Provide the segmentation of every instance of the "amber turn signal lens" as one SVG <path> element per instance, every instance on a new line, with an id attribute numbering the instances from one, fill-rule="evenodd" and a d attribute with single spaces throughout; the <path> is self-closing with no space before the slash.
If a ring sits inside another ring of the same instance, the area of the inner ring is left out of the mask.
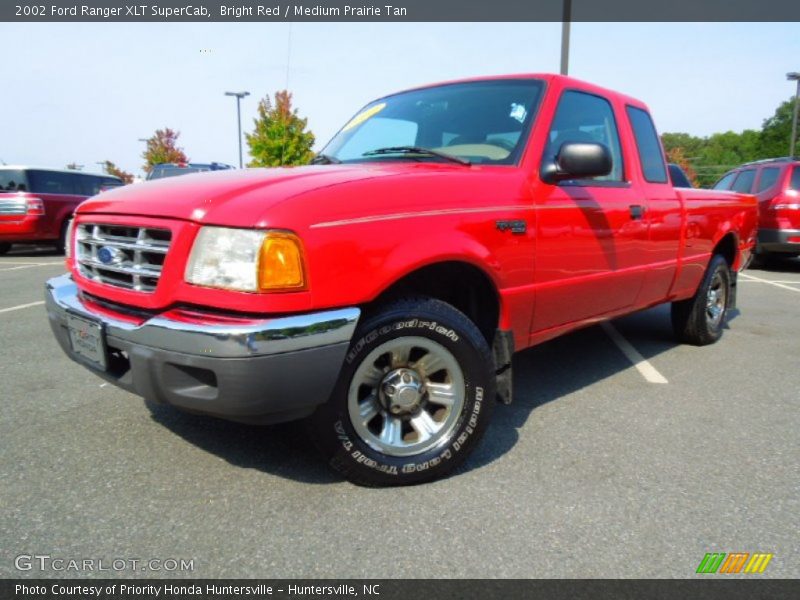
<path id="1" fill-rule="evenodd" d="M 258 274 L 259 288 L 263 291 L 298 291 L 306 288 L 302 246 L 300 240 L 293 234 L 281 232 L 268 232 L 262 244 L 259 259 Z"/>

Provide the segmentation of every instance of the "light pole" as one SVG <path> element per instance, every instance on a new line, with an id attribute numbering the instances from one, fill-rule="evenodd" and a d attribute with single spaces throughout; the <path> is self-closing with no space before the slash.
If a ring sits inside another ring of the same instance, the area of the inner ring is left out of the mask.
<path id="1" fill-rule="evenodd" d="M 786 74 L 789 81 L 797 81 L 797 86 L 795 95 L 791 136 L 790 147 L 790 156 L 795 157 L 795 146 L 797 138 L 798 112 L 798 107 L 800 104 L 800 72 L 791 72 Z"/>
<path id="2" fill-rule="evenodd" d="M 96 161 L 96 165 L 100 165 L 101 172 L 105 173 L 105 167 L 106 163 L 103 161 Z"/>
<path id="3" fill-rule="evenodd" d="M 237 113 L 238 134 L 239 156 L 239 169 L 243 168 L 242 151 L 241 117 L 240 110 L 240 103 L 241 99 L 249 95 L 249 92 L 245 91 L 240 92 L 225 92 L 225 96 L 232 96 L 236 97 Z"/>
<path id="4" fill-rule="evenodd" d="M 561 61 L 560 72 L 561 75 L 568 75 L 569 52 L 570 32 L 571 10 L 571 0 L 563 0 L 562 27 Z"/>

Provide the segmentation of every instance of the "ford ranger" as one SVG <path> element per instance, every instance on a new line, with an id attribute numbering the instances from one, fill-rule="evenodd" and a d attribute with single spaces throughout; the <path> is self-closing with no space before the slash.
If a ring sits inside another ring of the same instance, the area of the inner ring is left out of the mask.
<path id="1" fill-rule="evenodd" d="M 638 100 L 570 78 L 552 75 L 522 75 L 475 79 L 422 87 L 377 99 L 353 116 L 307 167 L 210 172 L 110 190 L 80 205 L 69 236 L 68 273 L 46 284 L 46 303 L 52 330 L 65 353 L 97 375 L 152 402 L 239 421 L 261 423 L 306 418 L 315 441 L 333 467 L 354 483 L 373 486 L 418 483 L 445 475 L 465 460 L 485 431 L 496 399 L 510 403 L 512 354 L 574 329 L 670 301 L 675 334 L 682 342 L 703 345 L 718 341 L 735 300 L 737 272 L 746 266 L 755 243 L 757 211 L 754 197 L 725 191 L 675 189 L 670 182 L 662 148 L 647 107 Z"/>

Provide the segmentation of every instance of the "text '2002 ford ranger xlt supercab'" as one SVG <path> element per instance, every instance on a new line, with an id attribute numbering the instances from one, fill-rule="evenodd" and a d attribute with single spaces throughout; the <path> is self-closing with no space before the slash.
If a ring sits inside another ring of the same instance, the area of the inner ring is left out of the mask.
<path id="1" fill-rule="evenodd" d="M 275 422 L 308 417 L 313 438 L 332 465 L 350 480 L 365 485 L 409 484 L 441 477 L 463 462 L 486 428 L 496 398 L 511 401 L 511 354 L 571 330 L 669 301 L 678 339 L 700 345 L 718 340 L 735 297 L 736 273 L 746 265 L 755 242 L 757 211 L 754 197 L 730 192 L 676 189 L 670 184 L 662 149 L 646 106 L 637 100 L 570 78 L 551 75 L 522 75 L 468 80 L 419 88 L 378 99 L 356 114 L 308 166 L 200 174 L 119 188 L 81 204 L 70 237 L 69 273 L 47 282 L 46 303 L 53 332 L 66 354 L 107 380 L 156 403 L 245 422 Z"/>

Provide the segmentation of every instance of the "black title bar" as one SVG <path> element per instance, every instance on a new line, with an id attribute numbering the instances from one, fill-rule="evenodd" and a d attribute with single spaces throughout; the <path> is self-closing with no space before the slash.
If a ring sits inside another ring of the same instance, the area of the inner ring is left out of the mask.
<path id="1" fill-rule="evenodd" d="M 701 598 L 705 600 L 774 600 L 780 598 L 797 598 L 800 594 L 800 580 L 780 580 L 729 578 L 722 576 L 709 576 L 703 579 L 677 580 L 387 580 L 222 580 L 72 579 L 50 580 L 44 579 L 0 580 L 0 598 L 7 600 L 37 599 L 42 600 L 135 600 L 165 598 L 170 600 L 281 599 L 315 600 L 325 598 L 356 598 L 374 600 L 407 600 L 411 598 L 435 598 L 439 600 L 464 600 L 494 598 L 513 600 L 519 598 L 587 600 L 638 600 L 690 598 Z"/>
<path id="2" fill-rule="evenodd" d="M 288 21 L 299 22 L 513 22 L 561 22 L 567 6 L 574 22 L 643 22 L 704 21 L 735 22 L 800 21 L 800 1 L 796 0 L 374 0 L 312 0 L 308 2 L 277 0 L 166 0 L 154 3 L 119 0 L 52 0 L 41 2 L 26 0 L 3 0 L 0 4 L 0 22 L 260 22 Z"/>

